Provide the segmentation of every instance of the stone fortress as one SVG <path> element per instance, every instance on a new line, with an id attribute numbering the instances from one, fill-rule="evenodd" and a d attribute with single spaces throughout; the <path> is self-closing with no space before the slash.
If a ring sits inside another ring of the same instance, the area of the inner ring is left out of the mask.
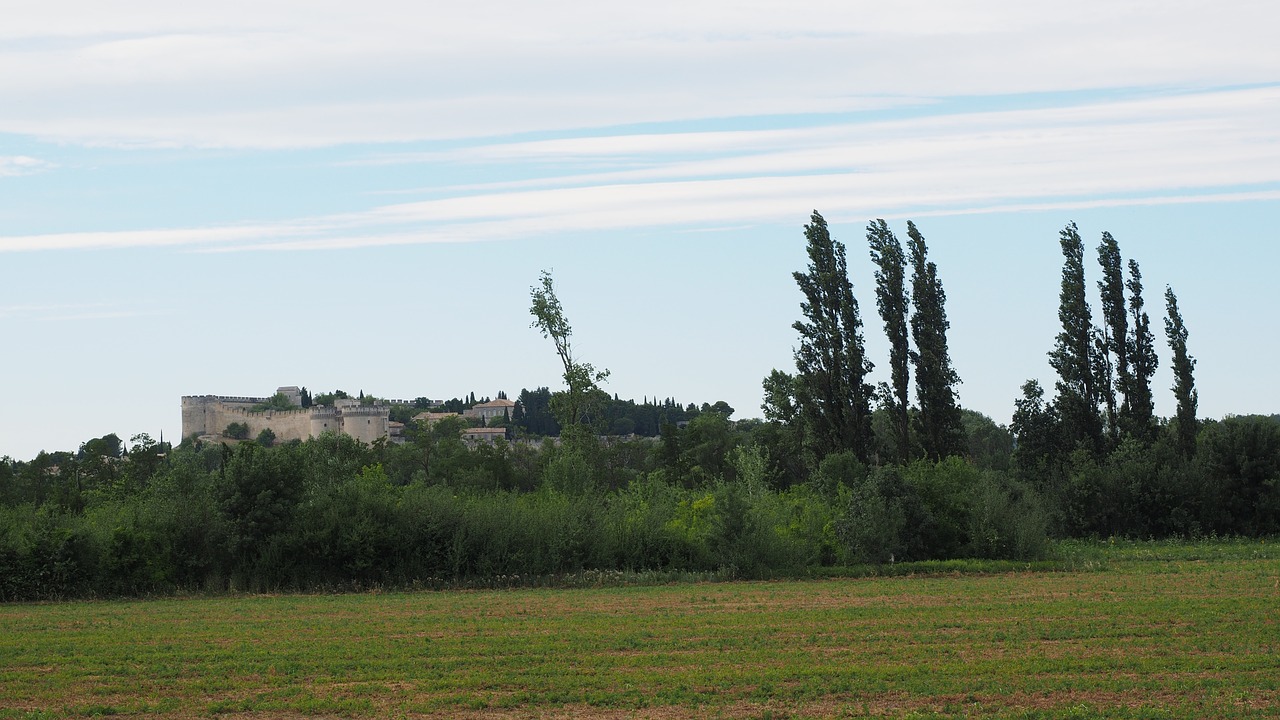
<path id="1" fill-rule="evenodd" d="M 289 399 L 293 407 L 287 410 L 255 410 L 254 407 L 267 402 L 270 398 L 205 395 L 181 397 L 183 438 L 196 436 L 202 439 L 222 439 L 224 430 L 233 422 L 248 425 L 250 439 L 267 429 L 274 433 L 277 442 L 308 439 L 326 432 L 345 434 L 366 443 L 391 436 L 392 424 L 389 419 L 390 406 L 383 404 L 363 405 L 355 398 L 336 399 L 333 406 L 301 407 L 301 389 L 295 386 L 278 387 L 277 393 Z"/>

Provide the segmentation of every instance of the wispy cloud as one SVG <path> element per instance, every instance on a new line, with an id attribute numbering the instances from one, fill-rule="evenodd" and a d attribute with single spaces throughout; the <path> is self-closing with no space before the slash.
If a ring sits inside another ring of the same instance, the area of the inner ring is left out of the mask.
<path id="1" fill-rule="evenodd" d="M 1088 0 L 1061 6 L 1011 0 L 882 2 L 821 0 L 781 4 L 655 0 L 636 7 L 585 8 L 575 0 L 483 0 L 462 4 L 417 4 L 378 0 L 318 12 L 301 0 L 257 4 L 238 0 L 203 7 L 160 0 L 130 0 L 120 3 L 60 0 L 10 13 L 0 31 L 0 130 L 73 143 L 239 147 L 299 147 L 501 135 L 680 120 L 851 111 L 934 98 L 1139 87 L 1204 87 L 1277 81 L 1280 47 L 1273 37 L 1280 9 L 1272 2 L 1184 0 L 1154 8 L 1147 2 Z"/>
<path id="2" fill-rule="evenodd" d="M 0 177 L 11 177 L 34 174 L 54 168 L 54 164 L 37 158 L 26 156 L 0 156 Z"/>
<path id="3" fill-rule="evenodd" d="M 1280 86 L 1041 109 L 955 114 L 909 120 L 755 132 L 716 132 L 567 139 L 541 143 L 492 144 L 438 155 L 436 161 L 463 168 L 478 158 L 502 157 L 513 166 L 539 168 L 548 155 L 590 159 L 601 171 L 575 175 L 558 164 L 524 182 L 433 188 L 434 199 L 380 205 L 361 211 L 276 222 L 210 227 L 0 237 L 0 251 L 172 246 L 207 250 L 312 249 L 524 238 L 552 232 L 585 232 L 631 228 L 742 225 L 786 220 L 815 207 L 834 216 L 863 217 L 907 214 L 972 213 L 1020 207 L 1090 207 L 1099 204 L 1152 204 L 1177 196 L 1181 201 L 1258 199 L 1280 187 Z"/>

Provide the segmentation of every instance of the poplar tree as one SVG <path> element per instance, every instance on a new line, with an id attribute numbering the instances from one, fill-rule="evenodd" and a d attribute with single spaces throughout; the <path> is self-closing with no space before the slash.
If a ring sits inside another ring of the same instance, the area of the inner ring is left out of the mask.
<path id="1" fill-rule="evenodd" d="M 864 379 L 874 366 L 866 358 L 858 307 L 848 275 L 844 245 L 831 239 L 826 222 L 815 210 L 805 230 L 809 263 L 806 273 L 794 272 L 793 276 L 805 298 L 800 306 L 804 317 L 792 325 L 800 335 L 800 346 L 795 352 L 797 372 L 794 383 L 797 409 L 804 425 L 806 446 L 817 462 L 834 452 L 851 451 L 863 462 L 869 462 L 872 437 L 870 401 L 875 391 Z"/>
<path id="2" fill-rule="evenodd" d="M 1133 328 L 1126 341 L 1127 355 L 1131 364 L 1130 385 L 1126 393 L 1127 412 L 1124 417 L 1127 431 L 1139 439 L 1150 441 L 1153 437 L 1155 429 L 1153 395 L 1151 387 L 1151 380 L 1158 365 L 1158 358 L 1155 352 L 1154 338 L 1150 330 L 1150 319 L 1144 309 L 1143 289 L 1139 264 L 1131 258 L 1128 262 L 1129 277 L 1125 285 L 1129 292 L 1128 306 Z"/>
<path id="3" fill-rule="evenodd" d="M 589 363 L 583 362 L 574 356 L 571 345 L 572 330 L 556 293 L 550 271 L 541 272 L 539 285 L 530 288 L 531 303 L 530 312 L 535 318 L 531 326 L 539 330 L 544 337 L 552 340 L 563 367 L 566 390 L 552 394 L 550 403 L 551 411 L 560 425 L 562 436 L 571 441 L 578 441 L 590 433 L 583 423 L 599 409 L 601 391 L 598 385 L 608 378 L 609 370 L 597 370 Z"/>
<path id="4" fill-rule="evenodd" d="M 877 305 L 890 346 L 891 384 L 881 390 L 882 399 L 893 419 L 899 461 L 906 463 L 910 458 L 909 377 L 910 352 L 908 334 L 908 310 L 909 300 L 905 285 L 905 257 L 901 244 L 882 218 L 866 226 L 871 258 L 877 267 L 875 273 Z"/>
<path id="5" fill-rule="evenodd" d="M 1185 458 L 1194 455 L 1198 427 L 1196 416 L 1198 400 L 1198 394 L 1195 388 L 1193 374 L 1195 360 L 1188 354 L 1187 347 L 1188 332 L 1179 311 L 1176 296 L 1172 288 L 1167 285 L 1165 294 L 1167 313 L 1165 321 L 1165 333 L 1173 355 L 1172 365 L 1174 380 L 1173 390 L 1177 403 L 1176 427 L 1177 445 Z"/>
<path id="6" fill-rule="evenodd" d="M 926 242 L 912 221 L 908 221 L 908 243 L 912 267 L 912 291 L 914 310 L 910 323 L 916 349 L 911 355 L 915 369 L 921 443 L 927 457 L 937 460 L 964 452 L 965 442 L 962 414 L 956 399 L 955 386 L 961 382 L 950 361 L 947 337 L 949 326 L 945 310 L 945 293 L 937 274 L 936 264 L 928 260 Z"/>
<path id="7" fill-rule="evenodd" d="M 1095 375 L 1094 334 L 1086 290 L 1083 261 L 1083 244 L 1075 223 L 1070 223 L 1060 232 L 1060 242 L 1064 258 L 1061 284 L 1059 316 L 1063 328 L 1057 337 L 1054 350 L 1050 352 L 1050 364 L 1058 373 L 1056 404 L 1069 448 L 1083 443 L 1095 451 L 1099 450 L 1102 430 L 1097 404 L 1098 392 Z"/>
<path id="8" fill-rule="evenodd" d="M 1130 416 L 1130 399 L 1132 381 L 1128 351 L 1128 319 L 1124 291 L 1123 264 L 1118 244 L 1109 232 L 1103 232 L 1101 243 L 1096 250 L 1103 277 L 1097 284 L 1101 298 L 1101 309 L 1103 318 L 1101 352 L 1105 360 L 1101 365 L 1105 374 L 1105 384 L 1102 389 L 1107 411 L 1107 428 L 1113 441 L 1118 440 L 1120 427 L 1120 418 Z M 1110 382 L 1112 369 L 1111 356 L 1115 359 L 1114 367 L 1115 385 Z M 1116 389 L 1124 396 L 1118 407 Z"/>

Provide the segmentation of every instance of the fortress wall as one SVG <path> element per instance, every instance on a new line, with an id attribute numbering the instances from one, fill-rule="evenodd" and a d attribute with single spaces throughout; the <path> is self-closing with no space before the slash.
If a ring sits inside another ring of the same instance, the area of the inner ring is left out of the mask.
<path id="1" fill-rule="evenodd" d="M 310 433 L 313 438 L 326 432 L 337 433 L 342 433 L 342 421 L 336 410 L 332 408 L 321 406 L 311 407 L 310 426 Z"/>
<path id="2" fill-rule="evenodd" d="M 215 432 L 219 402 L 217 396 L 208 395 L 204 396 L 182 396 L 182 438 Z"/>
<path id="3" fill-rule="evenodd" d="M 220 433 L 231 422 L 245 422 L 239 419 L 228 419 L 228 413 L 237 410 L 246 411 L 253 406 L 266 400 L 262 398 L 232 396 L 203 395 L 199 396 L 185 396 L 181 397 L 182 417 L 182 438 L 193 435 L 214 434 Z"/>
<path id="4" fill-rule="evenodd" d="M 371 443 L 378 439 L 389 435 L 389 426 L 388 411 L 385 406 L 367 406 L 363 407 L 344 409 L 341 420 L 343 432 L 365 443 Z"/>
<path id="5" fill-rule="evenodd" d="M 249 437 L 253 438 L 269 427 L 275 435 L 277 442 L 308 439 L 326 432 L 344 433 L 369 444 L 390 434 L 388 406 L 352 406 L 340 410 L 327 407 L 298 408 L 282 411 L 251 412 L 249 408 L 265 399 L 206 395 L 182 397 L 182 417 L 183 437 L 222 434 L 230 423 L 243 423 L 249 427 Z"/>
<path id="6" fill-rule="evenodd" d="M 220 433 L 232 422 L 246 423 L 250 430 L 249 437 L 254 438 L 265 429 L 272 429 L 278 443 L 296 439 L 305 440 L 311 437 L 311 415 L 309 410 L 300 408 L 296 410 L 253 412 L 241 407 L 223 405 L 218 414 L 218 423 L 211 432 Z"/>

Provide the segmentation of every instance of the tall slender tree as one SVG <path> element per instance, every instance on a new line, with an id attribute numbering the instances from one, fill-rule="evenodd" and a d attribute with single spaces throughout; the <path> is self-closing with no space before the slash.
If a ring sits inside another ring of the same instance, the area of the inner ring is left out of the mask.
<path id="1" fill-rule="evenodd" d="M 909 373 L 910 353 L 908 331 L 909 298 L 905 286 L 906 260 L 901 244 L 882 218 L 866 226 L 871 258 L 877 267 L 875 273 L 877 305 L 890 346 L 890 361 L 891 381 L 890 386 L 882 386 L 881 399 L 893 418 L 899 462 L 906 463 L 910 458 Z"/>
<path id="2" fill-rule="evenodd" d="M 961 382 L 950 361 L 947 336 L 950 325 L 945 310 L 945 293 L 937 273 L 936 264 L 928 260 L 926 242 L 912 221 L 908 221 L 908 243 L 912 267 L 912 291 L 914 310 L 910 321 L 915 350 L 911 355 L 915 369 L 921 443 L 927 456 L 935 460 L 963 453 L 965 448 L 963 417 L 956 398 L 955 386 Z"/>
<path id="3" fill-rule="evenodd" d="M 826 222 L 815 210 L 805 231 L 809 264 L 806 272 L 794 272 L 793 276 L 804 296 L 801 308 L 804 318 L 792 325 L 800 335 L 800 345 L 795 352 L 797 372 L 795 379 L 796 404 L 805 427 L 806 445 L 816 462 L 834 452 L 851 451 L 864 463 L 870 460 L 872 437 L 870 403 L 875 390 L 865 380 L 874 365 L 866 358 L 858 306 L 848 275 L 844 245 L 831 238 Z"/>
<path id="4" fill-rule="evenodd" d="M 572 329 L 556 294 L 551 273 L 544 270 L 540 276 L 540 284 L 530 288 L 531 302 L 530 312 L 535 318 L 531 326 L 539 330 L 544 337 L 552 339 L 564 369 L 565 391 L 552 394 L 551 409 L 561 427 L 562 436 L 571 441 L 590 432 L 580 425 L 599 407 L 601 391 L 598 385 L 606 380 L 609 374 L 608 370 L 596 370 L 593 366 L 574 357 L 571 345 Z"/>
<path id="5" fill-rule="evenodd" d="M 1102 390 L 1107 412 L 1107 430 L 1113 441 L 1118 440 L 1120 429 L 1120 418 L 1130 414 L 1130 399 L 1132 381 L 1128 351 L 1128 318 L 1124 292 L 1123 264 L 1118 244 L 1110 232 L 1103 232 L 1101 242 L 1097 250 L 1103 277 L 1097 284 L 1101 297 L 1101 308 L 1103 319 L 1101 353 L 1104 359 L 1101 365 L 1106 376 Z M 1117 388 L 1124 398 L 1117 404 Z M 1115 380 L 1114 386 L 1110 381 L 1113 367 Z"/>
<path id="6" fill-rule="evenodd" d="M 1176 429 L 1178 447 L 1185 457 L 1194 456 L 1198 427 L 1197 417 L 1198 394 L 1195 388 L 1193 375 L 1195 360 L 1188 354 L 1187 345 L 1188 333 L 1179 310 L 1176 296 L 1172 288 L 1167 285 L 1165 294 L 1167 313 L 1165 321 L 1165 333 L 1173 355 L 1172 366 L 1174 377 L 1173 391 L 1177 402 Z"/>
<path id="7" fill-rule="evenodd" d="M 1063 328 L 1057 337 L 1055 348 L 1050 354 L 1050 364 L 1058 373 L 1056 404 L 1069 447 L 1084 444 L 1094 451 L 1101 449 L 1102 424 L 1098 411 L 1098 389 L 1095 376 L 1094 344 L 1095 338 L 1087 296 L 1083 260 L 1083 244 L 1075 223 L 1070 223 L 1060 232 L 1060 242 L 1065 261 L 1062 273 L 1059 316 Z"/>
<path id="8" fill-rule="evenodd" d="M 1151 381 L 1158 364 L 1158 358 L 1155 352 L 1153 336 L 1150 329 L 1150 320 L 1144 308 L 1143 289 L 1139 264 L 1131 258 L 1128 262 L 1129 277 L 1125 285 L 1129 292 L 1128 308 L 1134 327 L 1126 340 L 1127 354 L 1131 364 L 1130 385 L 1126 393 L 1127 412 L 1124 416 L 1125 431 L 1144 441 L 1153 440 L 1155 429 L 1153 396 Z"/>

